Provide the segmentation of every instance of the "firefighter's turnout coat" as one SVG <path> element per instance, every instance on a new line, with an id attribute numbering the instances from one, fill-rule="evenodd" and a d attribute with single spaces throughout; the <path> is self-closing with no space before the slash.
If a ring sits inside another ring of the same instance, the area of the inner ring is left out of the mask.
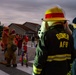
<path id="1" fill-rule="evenodd" d="M 49 29 L 44 33 L 39 41 L 38 45 L 36 49 L 36 54 L 35 59 L 33 65 L 33 75 L 68 75 L 68 73 L 70 70 L 70 63 L 72 63 L 74 57 L 73 56 L 74 47 L 73 46 L 73 37 L 70 35 L 65 31 L 63 26 L 61 25 L 57 25 L 49 27 Z"/>

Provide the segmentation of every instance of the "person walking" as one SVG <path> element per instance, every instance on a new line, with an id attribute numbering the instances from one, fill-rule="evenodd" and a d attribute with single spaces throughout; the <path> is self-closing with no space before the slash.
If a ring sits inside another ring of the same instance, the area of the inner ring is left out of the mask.
<path id="1" fill-rule="evenodd" d="M 16 56 L 15 51 L 16 53 L 17 48 L 16 44 L 14 42 L 15 34 L 15 30 L 13 29 L 9 31 L 8 41 L 7 48 L 6 52 L 5 53 L 6 65 L 7 67 L 11 67 L 11 65 L 13 65 L 13 67 L 17 67 Z M 13 47 L 12 48 L 12 46 L 13 46 Z M 12 64 L 11 64 L 11 63 L 12 63 Z"/>
<path id="2" fill-rule="evenodd" d="M 57 6 L 56 6 L 54 7 L 53 7 L 49 9 L 45 12 L 45 19 L 43 19 L 43 23 L 44 22 L 40 29 L 42 28 L 42 26 L 43 26 L 45 30 L 41 31 L 39 37 L 39 41 L 36 49 L 36 53 L 33 65 L 33 70 L 32 75 L 72 75 L 70 74 L 71 70 L 70 64 L 73 62 L 74 58 L 74 44 L 72 35 L 71 35 L 66 31 L 67 27 L 66 29 L 64 28 L 68 26 L 64 26 L 68 23 L 64 24 L 67 19 L 66 20 L 65 15 L 62 8 Z M 42 31 L 42 35 L 41 33 Z"/>
<path id="3" fill-rule="evenodd" d="M 5 54 L 7 47 L 8 41 L 9 31 L 9 27 L 5 27 L 3 28 L 2 37 L 2 46 L 1 44 L 2 48 L 2 49 L 4 52 Z"/>
<path id="4" fill-rule="evenodd" d="M 24 59 L 24 62 L 27 68 L 28 66 L 28 56 L 27 47 L 27 43 L 24 42 L 23 45 L 23 49 L 24 57 L 23 55 Z"/>
<path id="5" fill-rule="evenodd" d="M 19 35 L 17 47 L 18 47 L 18 56 L 20 56 L 22 51 L 22 47 L 23 39 L 22 35 Z"/>

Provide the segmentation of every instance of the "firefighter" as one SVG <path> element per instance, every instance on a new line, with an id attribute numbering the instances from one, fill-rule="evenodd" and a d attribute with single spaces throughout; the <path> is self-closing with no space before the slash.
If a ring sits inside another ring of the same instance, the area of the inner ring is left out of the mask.
<path id="1" fill-rule="evenodd" d="M 46 29 L 44 30 L 43 30 L 41 35 L 39 36 L 39 40 L 36 50 L 36 54 L 33 65 L 33 71 L 32 75 L 72 75 L 70 74 L 71 70 L 70 64 L 73 62 L 74 58 L 74 48 L 73 37 L 68 33 L 67 32 L 65 29 L 69 25 L 65 26 L 68 23 L 64 24 L 67 19 L 66 20 L 65 15 L 62 8 L 57 6 L 56 6 L 54 7 L 53 7 L 49 9 L 45 12 L 45 18 L 43 20 L 43 24 L 41 27 L 42 29 L 42 26 Z"/>

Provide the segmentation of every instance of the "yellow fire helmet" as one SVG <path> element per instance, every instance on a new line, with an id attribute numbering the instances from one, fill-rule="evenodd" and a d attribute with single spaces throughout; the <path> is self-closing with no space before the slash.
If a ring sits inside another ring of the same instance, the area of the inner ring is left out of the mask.
<path id="1" fill-rule="evenodd" d="M 46 9 L 44 21 L 48 21 L 57 20 L 67 20 L 65 17 L 63 9 L 60 7 L 56 6 L 51 8 L 47 10 Z"/>

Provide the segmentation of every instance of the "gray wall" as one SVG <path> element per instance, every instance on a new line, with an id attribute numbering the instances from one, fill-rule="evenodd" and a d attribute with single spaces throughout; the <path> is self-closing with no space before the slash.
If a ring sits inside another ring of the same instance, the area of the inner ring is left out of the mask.
<path id="1" fill-rule="evenodd" d="M 24 30 L 21 28 L 17 26 L 13 25 L 12 26 L 11 24 L 10 29 L 15 29 L 16 33 L 17 34 L 24 35 L 25 34 L 25 30 Z"/>

